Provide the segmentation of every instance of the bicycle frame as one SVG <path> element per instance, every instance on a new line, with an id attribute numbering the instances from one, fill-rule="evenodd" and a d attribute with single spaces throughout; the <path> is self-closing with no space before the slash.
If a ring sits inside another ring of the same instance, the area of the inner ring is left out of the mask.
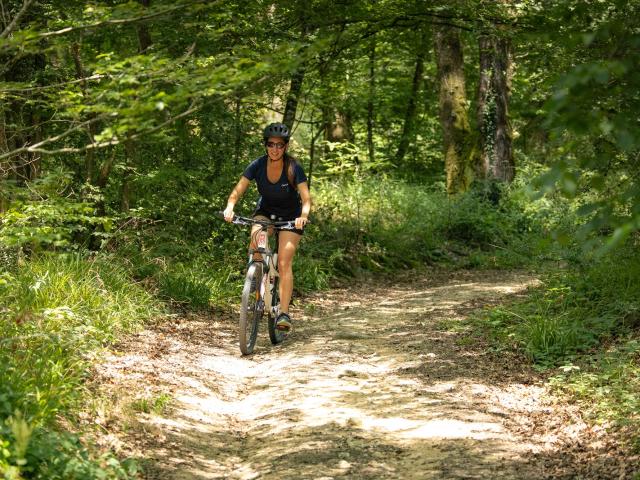
<path id="1" fill-rule="evenodd" d="M 295 230 L 295 221 L 258 220 L 244 217 L 234 216 L 232 223 L 243 225 L 261 225 L 258 229 L 252 232 L 252 245 L 256 248 L 250 248 L 248 254 L 248 263 L 241 303 L 239 340 L 241 352 L 246 355 L 252 353 L 257 338 L 259 322 L 264 313 L 266 306 L 268 317 L 268 328 L 270 340 L 274 344 L 280 343 L 287 337 L 287 333 L 277 330 L 275 323 L 279 313 L 278 270 L 278 252 L 279 230 Z M 275 245 L 273 249 L 270 247 L 269 233 L 272 228 Z"/>
<path id="2" fill-rule="evenodd" d="M 269 235 L 268 231 L 270 227 L 261 224 L 261 228 L 255 232 L 255 240 L 256 248 L 248 251 L 249 258 L 248 267 L 258 262 L 263 264 L 261 284 L 259 292 L 263 303 L 262 308 L 269 308 L 269 314 L 277 317 L 278 312 L 276 311 L 277 307 L 272 300 L 274 294 L 273 287 L 276 283 L 275 278 L 279 277 L 277 262 L 279 238 L 279 229 L 275 228 L 273 233 L 274 239 L 274 247 L 272 250 L 269 245 Z M 255 254 L 260 254 L 262 258 L 259 260 L 255 259 Z"/>

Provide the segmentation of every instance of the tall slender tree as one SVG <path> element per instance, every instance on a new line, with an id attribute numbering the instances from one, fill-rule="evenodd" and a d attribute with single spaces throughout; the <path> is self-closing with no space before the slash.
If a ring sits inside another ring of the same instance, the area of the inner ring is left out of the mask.
<path id="1" fill-rule="evenodd" d="M 139 51 L 142 53 L 146 52 L 151 46 L 153 42 L 147 23 L 139 23 L 136 27 L 138 37 L 139 47 Z M 146 8 L 150 7 L 151 0 L 139 0 L 142 5 Z"/>
<path id="2" fill-rule="evenodd" d="M 368 83 L 369 87 L 367 105 L 367 146 L 369 159 L 369 163 L 373 163 L 375 159 L 375 151 L 373 138 L 374 130 L 375 107 L 374 103 L 376 92 L 376 80 L 375 76 L 376 56 L 376 40 L 374 35 L 370 41 L 368 54 L 369 58 L 369 74 Z"/>
<path id="3" fill-rule="evenodd" d="M 295 69 L 291 77 L 289 90 L 285 105 L 285 109 L 282 122 L 292 130 L 294 126 L 298 104 L 302 90 L 306 69 L 307 68 L 305 62 L 301 62 Z M 300 25 L 300 39 L 303 43 L 307 41 L 307 37 L 311 28 L 307 16 L 306 8 L 300 5 L 296 5 L 296 13 L 298 21 Z M 304 54 L 304 45 L 299 53 Z"/>
<path id="4" fill-rule="evenodd" d="M 414 73 L 403 126 L 403 129 L 396 154 L 396 164 L 401 165 L 409 146 L 415 135 L 415 125 L 419 92 L 422 84 L 424 68 L 424 62 L 426 54 L 426 35 L 423 30 L 421 37 L 423 37 L 418 47 L 418 51 L 416 56 Z"/>

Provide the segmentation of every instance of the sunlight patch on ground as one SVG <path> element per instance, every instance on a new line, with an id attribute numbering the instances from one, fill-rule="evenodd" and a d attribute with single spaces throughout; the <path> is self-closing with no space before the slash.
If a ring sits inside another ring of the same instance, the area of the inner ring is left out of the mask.
<path id="1" fill-rule="evenodd" d="M 297 322 L 292 340 L 280 346 L 271 346 L 263 324 L 254 356 L 241 357 L 233 334 L 213 346 L 204 336 L 199 344 L 190 344 L 191 337 L 180 337 L 181 344 L 171 345 L 172 365 L 159 372 L 154 358 L 149 369 L 158 379 L 173 375 L 171 385 L 179 385 L 169 418 L 150 416 L 144 421 L 146 432 L 154 428 L 168 439 L 158 457 L 171 466 L 171 475 L 162 478 L 193 480 L 216 478 L 238 479 L 359 478 L 498 478 L 485 475 L 503 469 L 505 456 L 517 463 L 520 452 L 531 451 L 532 445 L 514 436 L 507 416 L 530 407 L 522 402 L 522 385 L 491 385 L 465 348 L 456 343 L 455 332 L 444 331 L 437 322 L 460 316 L 455 309 L 460 306 L 475 305 L 484 295 L 492 298 L 524 288 L 522 283 L 505 282 L 487 283 L 484 278 L 474 283 L 459 278 L 452 284 L 410 291 L 393 287 L 383 293 L 335 300 L 333 311 Z M 178 444 L 189 456 L 181 463 L 173 448 Z M 450 459 L 461 462 L 459 471 L 451 471 Z M 129 360 L 125 366 L 134 369 L 137 362 Z M 180 371 L 173 366 L 184 362 Z M 531 410 L 538 408 L 532 398 Z"/>

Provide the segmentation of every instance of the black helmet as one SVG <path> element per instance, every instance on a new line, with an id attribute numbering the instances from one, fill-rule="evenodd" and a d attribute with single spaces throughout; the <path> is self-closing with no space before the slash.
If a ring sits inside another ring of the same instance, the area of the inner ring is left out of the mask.
<path id="1" fill-rule="evenodd" d="M 289 129 L 285 124 L 281 123 L 272 123 L 265 127 L 263 134 L 263 138 L 266 143 L 269 137 L 278 137 L 283 139 L 287 143 L 290 137 L 290 133 Z"/>

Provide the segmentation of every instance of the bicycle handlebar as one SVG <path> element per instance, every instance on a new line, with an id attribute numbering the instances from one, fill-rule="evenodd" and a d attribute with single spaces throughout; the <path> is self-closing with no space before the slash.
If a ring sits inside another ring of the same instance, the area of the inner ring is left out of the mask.
<path id="1" fill-rule="evenodd" d="M 261 225 L 265 227 L 270 227 L 272 226 L 279 229 L 295 230 L 295 220 L 285 221 L 260 220 L 246 217 L 243 217 L 235 214 L 231 222 L 232 223 L 240 225 L 250 225 L 257 224 Z M 218 217 L 224 219 L 224 212 L 218 211 L 217 213 Z M 308 219 L 306 223 L 310 223 Z"/>

